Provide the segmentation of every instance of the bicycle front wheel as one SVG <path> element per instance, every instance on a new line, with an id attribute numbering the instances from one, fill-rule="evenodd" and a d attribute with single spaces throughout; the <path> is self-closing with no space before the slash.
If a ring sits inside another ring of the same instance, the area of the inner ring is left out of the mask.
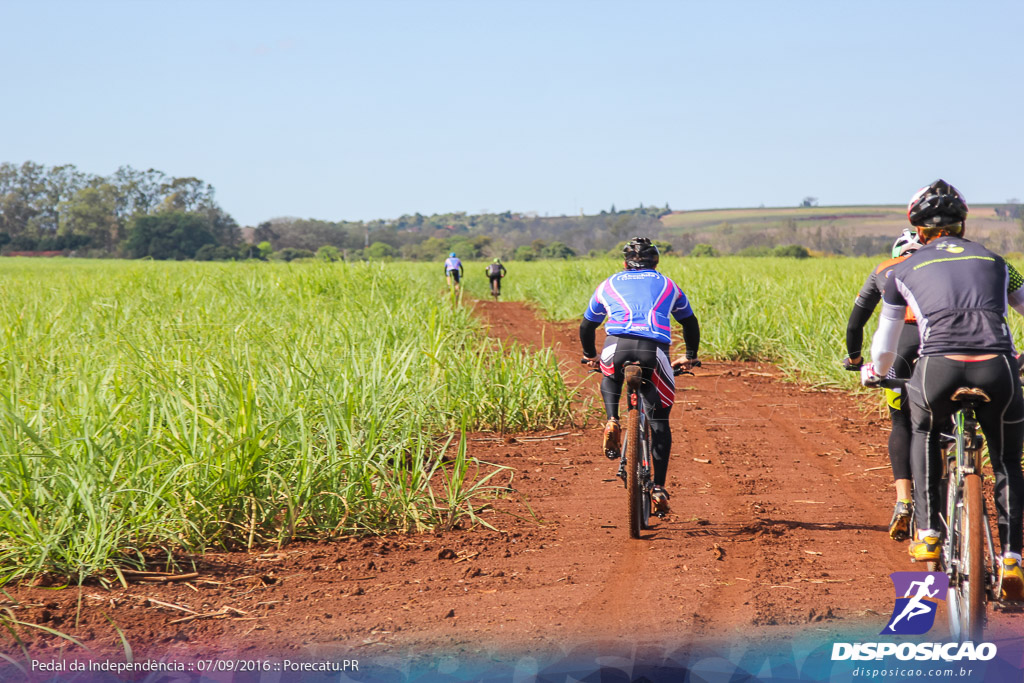
<path id="1" fill-rule="evenodd" d="M 985 545 L 982 484 L 980 475 L 970 474 L 964 477 L 962 526 L 960 536 L 960 580 L 957 588 L 960 606 L 960 632 L 957 639 L 964 641 L 982 642 L 985 611 L 985 593 L 987 581 L 984 544 Z"/>

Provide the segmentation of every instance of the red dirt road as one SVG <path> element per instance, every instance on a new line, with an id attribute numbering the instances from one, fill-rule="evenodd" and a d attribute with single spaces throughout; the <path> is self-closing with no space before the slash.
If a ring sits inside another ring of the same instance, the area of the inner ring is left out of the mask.
<path id="1" fill-rule="evenodd" d="M 499 530 L 475 529 L 434 535 L 352 539 L 337 543 L 299 544 L 263 554 L 213 553 L 194 560 L 200 576 L 186 585 L 130 584 L 129 590 L 13 588 L 0 601 L 17 619 L 66 632 L 101 654 L 125 658 L 115 623 L 127 636 L 136 657 L 283 656 L 311 658 L 381 657 L 412 653 L 560 653 L 582 646 L 596 652 L 683 647 L 710 641 L 760 641 L 809 636 L 824 642 L 854 633 L 879 634 L 894 603 L 889 572 L 918 570 L 885 532 L 892 506 L 891 476 L 885 451 L 888 424 L 844 392 L 815 390 L 782 381 L 780 371 L 767 364 L 707 362 L 694 377 L 678 377 L 669 482 L 672 512 L 639 540 L 627 539 L 624 491 L 613 464 L 600 455 L 600 419 L 581 427 L 513 437 L 482 434 L 471 437 L 470 455 L 511 469 L 498 477 L 518 492 L 483 515 Z M 582 395 L 597 404 L 599 380 L 580 369 L 575 325 L 539 324 L 528 307 L 515 303 L 476 303 L 494 338 L 557 348 L 569 384 L 582 384 Z M 23 626 L 17 629 L 33 658 L 77 656 L 80 649 L 42 631 Z M 1018 615 L 995 614 L 989 628 L 1001 637 L 1024 634 Z M 24 656 L 6 633 L 0 649 L 17 659 Z M 931 636 L 946 634 L 942 614 Z"/>

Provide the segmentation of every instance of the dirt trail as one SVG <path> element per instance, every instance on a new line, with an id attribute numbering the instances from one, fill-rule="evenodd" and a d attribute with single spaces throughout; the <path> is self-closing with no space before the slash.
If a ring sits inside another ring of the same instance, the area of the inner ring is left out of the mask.
<path id="1" fill-rule="evenodd" d="M 199 578 L 186 585 L 131 584 L 127 590 L 15 588 L 3 602 L 21 620 L 61 630 L 103 653 L 123 652 L 114 623 L 129 637 L 136 656 L 195 657 L 228 653 L 316 658 L 411 652 L 565 652 L 576 647 L 601 652 L 673 647 L 719 639 L 769 640 L 810 633 L 824 640 L 841 633 L 878 634 L 894 602 L 889 572 L 916 569 L 906 559 L 905 546 L 889 540 L 885 531 L 892 505 L 891 476 L 885 451 L 888 426 L 843 392 L 814 390 L 781 380 L 780 371 L 768 364 L 707 362 L 695 377 L 679 377 L 672 421 L 674 444 L 668 483 L 673 511 L 637 541 L 626 538 L 624 493 L 613 464 L 600 455 L 599 421 L 582 428 L 514 437 L 479 434 L 470 439 L 470 455 L 511 468 L 518 496 L 488 518 L 499 531 L 479 529 L 424 536 L 353 539 L 331 544 L 300 544 L 263 554 L 212 553 L 195 560 Z M 576 326 L 542 323 L 521 303 L 477 302 L 477 310 L 495 338 L 557 349 L 567 381 L 597 402 L 599 382 L 580 368 Z M 34 656 L 54 655 L 67 645 L 55 636 L 24 627 L 19 630 Z M 1004 635 L 1024 632 L 1015 615 L 995 615 L 992 624 Z M 8 637 L 0 651 L 17 651 Z"/>

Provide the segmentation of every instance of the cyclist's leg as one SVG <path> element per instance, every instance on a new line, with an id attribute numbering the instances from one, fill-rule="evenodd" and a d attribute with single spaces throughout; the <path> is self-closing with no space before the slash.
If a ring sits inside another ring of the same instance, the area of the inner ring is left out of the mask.
<path id="1" fill-rule="evenodd" d="M 909 403 L 903 392 L 894 400 L 889 401 L 892 427 L 888 444 L 889 455 L 896 487 L 897 501 L 908 501 L 912 494 L 912 476 L 910 466 L 910 453 L 911 429 Z M 910 379 L 917 359 L 920 343 L 917 324 L 908 324 L 903 327 L 898 343 L 897 356 L 893 369 L 896 377 Z"/>
<path id="2" fill-rule="evenodd" d="M 619 419 L 619 405 L 624 378 L 622 372 L 622 365 L 627 358 L 620 351 L 619 344 L 620 338 L 613 335 L 607 335 L 600 356 L 600 366 L 603 376 L 601 384 L 601 391 L 606 413 L 608 419 Z"/>
<path id="3" fill-rule="evenodd" d="M 964 364 L 941 356 L 930 356 L 919 359 L 913 377 L 907 385 L 907 398 L 910 402 L 912 434 L 911 443 L 911 467 L 914 484 L 915 514 L 920 537 L 927 530 L 935 536 L 941 535 L 942 525 L 940 518 L 943 502 L 940 495 L 940 484 L 944 466 L 940 446 L 941 431 L 948 428 L 953 410 L 953 405 L 950 397 L 955 389 L 962 385 L 962 374 L 958 368 Z"/>
<path id="4" fill-rule="evenodd" d="M 654 344 L 650 349 L 644 360 L 653 360 L 650 379 L 648 399 L 655 408 L 652 412 L 651 430 L 654 483 L 660 487 L 666 483 L 668 465 L 671 451 L 672 439 L 669 418 L 674 401 L 675 381 L 666 346 Z"/>
<path id="5" fill-rule="evenodd" d="M 890 405 L 890 414 L 892 426 L 888 443 L 889 456 L 894 479 L 897 483 L 897 493 L 901 494 L 899 482 L 906 481 L 905 496 L 897 497 L 909 497 L 912 475 L 910 461 L 911 428 L 909 403 L 900 396 L 898 409 Z"/>
<path id="6" fill-rule="evenodd" d="M 978 406 L 976 412 L 979 423 L 985 436 L 995 477 L 994 497 L 998 520 L 998 533 L 1002 551 L 1019 556 L 1024 545 L 1024 474 L 1021 467 L 1021 454 L 1024 443 L 1024 401 L 1015 360 L 1007 355 L 992 360 L 970 363 L 968 370 L 971 385 L 984 388 L 991 399 L 989 403 Z"/>
<path id="7" fill-rule="evenodd" d="M 910 461 L 911 429 L 909 413 L 909 402 L 899 395 L 891 396 L 891 392 L 887 391 L 891 421 L 891 429 L 888 444 L 888 452 L 894 479 L 896 499 L 888 531 L 891 538 L 897 541 L 907 540 L 911 533 L 913 508 L 913 491 Z"/>

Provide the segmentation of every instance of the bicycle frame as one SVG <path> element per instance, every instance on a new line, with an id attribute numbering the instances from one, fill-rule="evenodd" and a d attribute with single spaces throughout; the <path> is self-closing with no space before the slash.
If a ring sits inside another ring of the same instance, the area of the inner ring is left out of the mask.
<path id="1" fill-rule="evenodd" d="M 980 641 L 983 628 L 985 601 L 998 599 L 1000 592 L 994 547 L 984 496 L 981 491 L 983 439 L 978 433 L 978 424 L 974 417 L 977 400 L 961 400 L 961 408 L 954 413 L 953 443 L 946 456 L 946 513 L 940 516 L 946 527 L 946 536 L 942 549 L 940 569 L 949 576 L 949 621 L 951 633 L 958 641 L 971 640 Z M 980 538 L 973 538 L 974 534 L 984 537 L 984 547 Z"/>

